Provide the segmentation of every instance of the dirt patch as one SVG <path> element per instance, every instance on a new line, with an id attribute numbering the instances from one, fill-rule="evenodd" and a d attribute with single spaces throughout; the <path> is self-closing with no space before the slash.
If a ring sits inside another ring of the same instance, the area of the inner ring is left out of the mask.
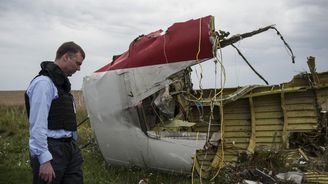
<path id="1" fill-rule="evenodd" d="M 0 91 L 0 105 L 9 106 L 20 106 L 25 105 L 24 99 L 24 95 L 25 91 L 21 90 L 19 91 Z M 82 91 L 78 90 L 71 91 L 73 95 L 78 109 L 83 109 L 85 108 L 83 98 Z"/>

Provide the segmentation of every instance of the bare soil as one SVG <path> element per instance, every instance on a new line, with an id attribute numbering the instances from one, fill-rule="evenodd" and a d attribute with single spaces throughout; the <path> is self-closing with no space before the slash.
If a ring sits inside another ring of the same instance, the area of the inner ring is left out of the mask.
<path id="1" fill-rule="evenodd" d="M 25 105 L 24 96 L 25 91 L 21 91 L 23 90 L 19 91 L 0 91 L 0 105 L 5 106 L 18 106 Z M 84 103 L 83 98 L 82 91 L 78 90 L 73 90 L 72 93 L 75 99 L 76 104 L 78 109 L 84 109 Z"/>

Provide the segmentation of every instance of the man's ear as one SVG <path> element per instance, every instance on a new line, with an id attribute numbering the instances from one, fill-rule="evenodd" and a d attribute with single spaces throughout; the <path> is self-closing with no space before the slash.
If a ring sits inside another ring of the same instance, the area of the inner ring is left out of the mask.
<path id="1" fill-rule="evenodd" d="M 66 62 L 70 59 L 70 55 L 67 53 L 66 52 L 63 56 L 63 60 Z"/>

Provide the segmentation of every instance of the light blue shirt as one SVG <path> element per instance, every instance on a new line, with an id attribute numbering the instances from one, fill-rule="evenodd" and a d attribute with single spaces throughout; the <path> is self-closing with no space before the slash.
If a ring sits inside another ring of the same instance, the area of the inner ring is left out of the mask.
<path id="1" fill-rule="evenodd" d="M 42 164 L 50 160 L 52 160 L 52 156 L 48 149 L 47 137 L 55 138 L 59 138 L 72 137 L 76 132 L 69 131 L 63 130 L 48 130 L 48 116 L 52 100 L 58 98 L 58 92 L 56 87 L 50 78 L 46 76 L 41 75 L 34 79 L 31 83 L 27 89 L 27 94 L 29 98 L 30 107 L 29 122 L 29 130 L 30 134 L 29 143 L 30 152 L 32 157 L 38 157 L 39 163 Z"/>

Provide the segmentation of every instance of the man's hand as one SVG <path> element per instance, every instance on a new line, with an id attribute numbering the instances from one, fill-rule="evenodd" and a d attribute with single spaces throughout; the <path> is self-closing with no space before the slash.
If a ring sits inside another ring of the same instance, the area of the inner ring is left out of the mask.
<path id="1" fill-rule="evenodd" d="M 45 162 L 46 163 L 40 165 L 39 175 L 41 179 L 49 183 L 51 183 L 53 179 L 54 177 L 55 179 L 55 173 L 51 164 L 50 161 L 49 161 Z"/>

